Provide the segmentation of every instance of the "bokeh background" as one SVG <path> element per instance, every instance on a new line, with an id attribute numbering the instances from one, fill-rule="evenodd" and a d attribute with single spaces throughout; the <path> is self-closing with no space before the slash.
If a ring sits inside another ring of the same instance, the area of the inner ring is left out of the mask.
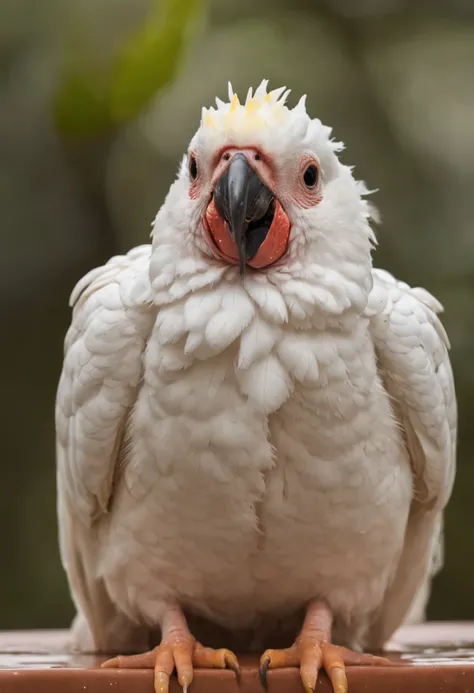
<path id="1" fill-rule="evenodd" d="M 68 296 L 74 284 L 88 269 L 148 239 L 153 218 L 175 174 L 181 155 L 198 124 L 201 106 L 227 94 L 227 79 L 241 92 L 269 77 L 272 87 L 287 85 L 293 89 L 292 100 L 307 92 L 309 110 L 334 128 L 334 135 L 346 143 L 343 161 L 356 165 L 356 174 L 379 191 L 374 198 L 383 218 L 375 261 L 409 282 L 432 290 L 446 306 L 445 323 L 450 335 L 460 406 L 459 474 L 446 522 L 446 566 L 435 585 L 430 610 L 431 618 L 474 618 L 474 423 L 474 227 L 474 2 L 468 0 L 43 0 L 2 0 L 0 7 L 0 361 L 1 376 L 0 591 L 0 628 L 67 626 L 73 613 L 59 560 L 56 535 L 53 406 L 62 357 L 62 341 L 69 321 Z"/>

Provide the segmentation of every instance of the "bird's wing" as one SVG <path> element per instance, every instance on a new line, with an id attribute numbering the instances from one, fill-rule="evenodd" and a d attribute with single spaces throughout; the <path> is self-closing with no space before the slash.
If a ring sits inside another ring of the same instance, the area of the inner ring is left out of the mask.
<path id="1" fill-rule="evenodd" d="M 403 550 L 395 576 L 371 634 L 371 644 L 381 646 L 407 618 L 418 620 L 422 617 L 431 579 L 441 566 L 443 547 L 443 511 L 451 495 L 456 470 L 457 407 L 454 383 L 449 354 L 449 341 L 438 315 L 443 309 L 437 300 L 423 289 L 410 287 L 383 270 L 373 270 L 374 284 L 367 310 L 381 375 L 385 386 L 392 399 L 393 408 L 403 431 L 412 466 L 413 476 L 413 497 Z"/>
<path id="2" fill-rule="evenodd" d="M 97 540 L 97 525 L 109 508 L 117 463 L 120 458 L 124 430 L 129 412 L 134 403 L 142 372 L 142 355 L 155 315 L 151 302 L 148 275 L 150 246 L 140 246 L 125 256 L 114 257 L 105 265 L 91 271 L 76 286 L 71 297 L 73 308 L 72 322 L 66 336 L 64 362 L 57 393 L 56 414 L 58 513 L 61 556 L 78 610 L 84 614 L 97 642 L 102 640 L 100 611 L 106 608 L 103 589 L 94 577 L 94 544 Z"/>

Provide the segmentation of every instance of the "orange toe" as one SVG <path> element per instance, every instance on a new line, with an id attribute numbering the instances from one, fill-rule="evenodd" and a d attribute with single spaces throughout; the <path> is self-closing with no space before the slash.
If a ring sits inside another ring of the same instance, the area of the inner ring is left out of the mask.
<path id="1" fill-rule="evenodd" d="M 195 642 L 192 636 L 185 636 L 181 633 L 179 638 L 164 640 L 159 646 L 148 652 L 141 654 L 126 656 L 118 656 L 105 662 L 100 666 L 104 668 L 141 669 L 154 669 L 154 683 L 155 693 L 169 693 L 169 684 L 171 675 L 176 671 L 176 675 L 184 693 L 186 693 L 192 682 L 194 668 L 216 668 L 221 669 L 228 668 L 232 670 L 240 677 L 240 670 L 237 658 L 230 650 L 206 648 Z"/>
<path id="2" fill-rule="evenodd" d="M 227 668 L 235 672 L 236 676 L 240 679 L 240 667 L 237 658 L 234 653 L 227 649 L 215 649 L 202 646 L 200 643 L 196 643 L 194 651 L 193 661 L 195 668 L 200 668 L 223 669 Z"/>
<path id="3" fill-rule="evenodd" d="M 306 693 L 314 693 L 319 672 L 323 669 L 330 679 L 334 693 L 347 693 L 348 687 L 346 672 L 346 666 L 357 665 L 391 665 L 390 661 L 384 658 L 368 654 L 360 654 L 343 647 L 338 646 L 314 636 L 308 635 L 302 635 L 291 648 L 280 650 L 267 650 L 262 656 L 260 662 L 260 676 L 262 684 L 267 688 L 267 670 L 272 669 L 290 667 L 299 667 L 301 679 Z"/>

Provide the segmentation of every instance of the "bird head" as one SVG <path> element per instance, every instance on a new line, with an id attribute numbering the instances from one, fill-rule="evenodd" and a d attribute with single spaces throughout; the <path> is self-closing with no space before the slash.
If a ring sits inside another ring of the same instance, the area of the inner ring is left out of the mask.
<path id="1" fill-rule="evenodd" d="M 364 184 L 353 179 L 351 168 L 342 164 L 337 156 L 343 145 L 331 139 L 331 129 L 307 114 L 304 96 L 292 110 L 285 104 L 289 93 L 284 88 L 268 91 L 265 79 L 254 92 L 250 89 L 245 100 L 240 100 L 229 83 L 229 101 L 216 99 L 216 107 L 203 108 L 200 125 L 181 164 L 178 176 L 156 220 L 153 245 L 167 246 L 169 261 L 161 254 L 160 272 L 168 261 L 176 264 L 176 256 L 191 258 L 210 267 L 230 268 L 237 280 L 261 273 L 272 276 L 285 271 L 294 279 L 302 279 L 326 267 L 335 270 L 344 265 L 358 267 L 364 266 L 364 282 L 370 282 L 371 248 L 375 240 L 368 222 L 372 207 L 363 199 L 367 191 Z"/>

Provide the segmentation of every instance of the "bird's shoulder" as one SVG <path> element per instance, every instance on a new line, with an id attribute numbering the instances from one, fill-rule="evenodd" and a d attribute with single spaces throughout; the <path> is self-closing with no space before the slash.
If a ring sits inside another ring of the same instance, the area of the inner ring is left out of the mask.
<path id="1" fill-rule="evenodd" d="M 448 336 L 439 316 L 443 309 L 441 303 L 424 288 L 412 287 L 383 270 L 375 269 L 373 273 L 373 285 L 366 312 L 382 378 L 386 387 L 392 398 L 393 404 L 405 432 L 415 474 L 419 481 L 418 498 L 428 503 L 438 502 L 442 508 L 450 494 L 455 471 L 457 428 L 457 406 L 455 388 L 449 352 L 450 346 Z"/>
<path id="2" fill-rule="evenodd" d="M 152 304 L 148 276 L 150 246 L 141 246 L 130 251 L 127 255 L 114 257 L 106 264 L 89 272 L 76 286 L 71 297 L 73 313 L 70 327 L 66 335 L 64 361 L 56 398 L 56 424 L 59 480 L 61 486 L 83 515 L 89 519 L 107 508 L 111 480 L 119 451 L 127 413 L 134 402 L 142 371 L 142 355 L 156 315 Z"/>

